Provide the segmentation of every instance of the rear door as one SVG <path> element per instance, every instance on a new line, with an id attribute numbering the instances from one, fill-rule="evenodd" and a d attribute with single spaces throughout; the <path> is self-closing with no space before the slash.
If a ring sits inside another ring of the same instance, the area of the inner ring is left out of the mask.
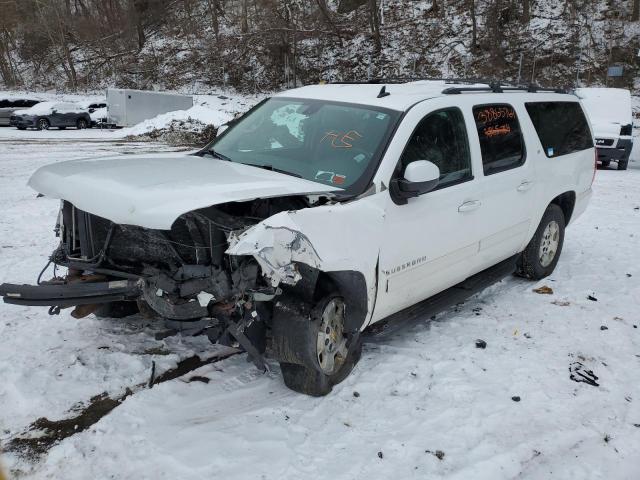
<path id="1" fill-rule="evenodd" d="M 463 280 L 474 272 L 479 241 L 478 230 L 481 209 L 480 198 L 471 155 L 467 125 L 471 122 L 459 108 L 447 106 L 433 111 L 434 104 L 426 102 L 415 107 L 410 113 L 410 118 L 421 112 L 423 116 L 413 131 L 399 160 L 396 175 L 400 176 L 410 161 L 429 160 L 440 168 L 440 182 L 437 188 L 416 198 L 410 198 L 406 204 L 396 204 L 390 195 L 385 211 L 384 230 L 379 259 L 378 294 L 373 322 L 418 302 Z"/>
<path id="2" fill-rule="evenodd" d="M 51 126 L 59 127 L 66 126 L 64 104 L 61 103 L 53 105 L 51 113 L 47 117 L 49 120 Z"/>
<path id="3" fill-rule="evenodd" d="M 534 163 L 534 152 L 528 152 L 519 117 L 524 116 L 520 102 L 506 102 L 484 103 L 474 102 L 470 109 L 473 116 L 475 127 L 472 136 L 474 144 L 482 160 L 482 170 L 479 174 L 478 184 L 482 206 L 479 227 L 480 241 L 478 255 L 478 260 L 483 268 L 487 268 L 521 251 L 525 244 L 536 199 L 536 189 Z"/>

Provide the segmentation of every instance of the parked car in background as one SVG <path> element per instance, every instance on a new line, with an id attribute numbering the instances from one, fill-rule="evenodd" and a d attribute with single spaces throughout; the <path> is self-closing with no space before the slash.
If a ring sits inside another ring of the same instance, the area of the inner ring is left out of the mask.
<path id="1" fill-rule="evenodd" d="M 605 167 L 609 166 L 611 161 L 616 161 L 618 170 L 626 170 L 633 144 L 632 132 L 633 128 L 633 119 L 631 103 L 631 96 L 629 90 L 614 88 L 578 88 L 575 93 L 581 100 L 591 122 L 595 138 L 595 144 L 597 149 L 598 161 Z"/>
<path id="2" fill-rule="evenodd" d="M 35 128 L 39 130 L 46 130 L 52 127 L 56 127 L 60 129 L 64 129 L 68 127 L 74 127 L 78 129 L 83 129 L 91 127 L 91 118 L 88 111 L 77 104 L 63 102 L 49 101 L 39 103 L 28 109 L 15 111 L 10 118 L 10 124 L 22 130 L 29 128 Z"/>
<path id="3" fill-rule="evenodd" d="M 82 107 L 86 108 L 90 115 L 91 119 L 91 127 L 95 127 L 104 124 L 106 124 L 108 115 L 107 105 L 107 101 L 89 101 L 78 104 Z"/>
<path id="4" fill-rule="evenodd" d="M 41 100 L 24 98 L 0 98 L 0 126 L 10 126 L 10 118 L 16 110 L 29 108 L 41 102 L 39 101 Z"/>

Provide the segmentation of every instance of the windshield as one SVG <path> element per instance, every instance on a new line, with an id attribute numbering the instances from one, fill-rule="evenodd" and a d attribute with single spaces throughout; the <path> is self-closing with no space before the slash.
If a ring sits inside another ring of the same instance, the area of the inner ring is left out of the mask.
<path id="1" fill-rule="evenodd" d="M 267 168 L 317 182 L 350 190 L 363 190 L 372 177 L 391 131 L 401 113 L 390 110 L 315 100 L 283 98 L 276 97 L 268 100 L 249 113 L 208 147 L 207 151 L 221 159 Z"/>

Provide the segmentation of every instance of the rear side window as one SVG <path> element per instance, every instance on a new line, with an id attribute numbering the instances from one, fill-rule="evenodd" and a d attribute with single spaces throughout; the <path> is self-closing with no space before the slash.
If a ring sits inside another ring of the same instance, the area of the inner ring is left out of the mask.
<path id="1" fill-rule="evenodd" d="M 556 157 L 583 150 L 593 148 L 593 142 L 586 118 L 578 102 L 531 102 L 524 104 L 531 119 L 547 157 Z"/>
<path id="2" fill-rule="evenodd" d="M 516 113 L 513 107 L 507 104 L 492 104 L 473 107 L 473 113 L 480 142 L 484 174 L 489 175 L 518 167 L 524 163 L 525 151 L 520 127 Z"/>

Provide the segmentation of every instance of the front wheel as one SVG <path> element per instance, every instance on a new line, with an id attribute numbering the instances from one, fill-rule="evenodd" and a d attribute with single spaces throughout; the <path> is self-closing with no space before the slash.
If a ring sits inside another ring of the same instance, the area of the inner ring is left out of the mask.
<path id="1" fill-rule="evenodd" d="M 546 277 L 554 271 L 560 256 L 563 246 L 565 227 L 565 218 L 562 210 L 557 204 L 550 204 L 547 208 L 537 229 L 533 237 L 521 255 L 518 261 L 518 274 L 529 279 L 538 280 Z"/>
<path id="2" fill-rule="evenodd" d="M 48 130 L 50 127 L 50 123 L 46 118 L 42 118 L 37 121 L 37 129 L 40 130 Z"/>
<path id="3" fill-rule="evenodd" d="M 79 119 L 77 122 L 77 129 L 86 129 L 88 126 L 88 122 L 84 119 Z"/>
<path id="4" fill-rule="evenodd" d="M 287 314 L 274 316 L 274 343 L 280 346 L 280 365 L 285 385 L 292 390 L 312 396 L 324 396 L 331 392 L 333 386 L 344 380 L 352 370 L 360 358 L 362 346 L 359 334 L 347 334 L 344 329 L 345 309 L 344 299 L 340 295 L 332 294 L 319 299 L 307 315 L 296 315 L 296 307 L 285 306 L 282 311 Z"/>
<path id="5" fill-rule="evenodd" d="M 628 164 L 628 158 L 626 159 L 620 159 L 618 162 L 617 169 L 620 170 L 627 170 Z"/>

